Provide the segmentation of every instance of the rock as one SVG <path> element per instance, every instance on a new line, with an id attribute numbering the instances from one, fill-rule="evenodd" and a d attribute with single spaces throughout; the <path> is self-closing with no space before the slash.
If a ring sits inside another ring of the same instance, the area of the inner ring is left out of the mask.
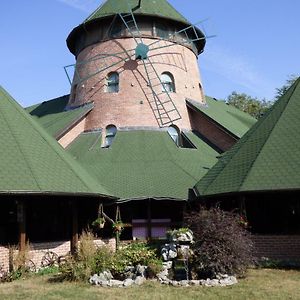
<path id="1" fill-rule="evenodd" d="M 166 277 L 167 278 L 161 279 L 159 278 L 160 283 L 163 284 L 167 285 L 171 284 L 172 281 Z"/>
<path id="2" fill-rule="evenodd" d="M 183 280 L 179 281 L 180 286 L 187 286 L 185 287 L 189 286 L 189 281 L 187 280 Z"/>
<path id="3" fill-rule="evenodd" d="M 193 243 L 193 234 L 190 230 L 184 233 L 179 233 L 177 236 L 177 240 L 181 242 L 188 242 Z"/>
<path id="4" fill-rule="evenodd" d="M 113 277 L 110 271 L 108 270 L 109 271 L 104 271 L 98 275 L 98 279 L 101 281 L 108 281 L 112 279 L 113 279 Z"/>
<path id="5" fill-rule="evenodd" d="M 126 274 L 124 274 L 126 278 L 130 278 L 134 280 L 136 277 L 135 273 L 136 273 L 135 267 L 133 266 L 126 266 L 124 270 L 124 273 Z"/>
<path id="6" fill-rule="evenodd" d="M 139 276 L 134 280 L 134 284 L 139 285 L 141 285 L 146 281 L 145 277 L 141 276 Z"/>
<path id="7" fill-rule="evenodd" d="M 219 283 L 224 286 L 227 286 L 237 284 L 238 282 L 236 278 L 237 277 L 231 276 L 226 277 L 228 278 L 221 279 L 220 278 Z"/>
<path id="8" fill-rule="evenodd" d="M 202 285 L 209 287 L 218 286 L 219 284 L 219 280 L 217 279 L 211 279 L 207 278 L 209 279 L 202 281 Z"/>
<path id="9" fill-rule="evenodd" d="M 177 257 L 177 248 L 175 243 L 171 243 L 169 244 L 165 244 L 161 251 L 161 255 L 162 255 L 164 261 L 168 261 Z"/>
<path id="10" fill-rule="evenodd" d="M 224 279 L 229 277 L 229 275 L 225 274 L 217 274 L 216 277 L 216 279 L 220 279 L 218 280 Z"/>
<path id="11" fill-rule="evenodd" d="M 134 280 L 133 280 L 129 278 L 128 278 L 124 280 L 123 285 L 125 287 L 132 286 L 130 285 L 134 284 Z"/>
<path id="12" fill-rule="evenodd" d="M 99 282 L 100 280 L 97 274 L 94 274 L 94 275 L 90 277 L 89 282 L 90 284 L 99 285 Z"/>
<path id="13" fill-rule="evenodd" d="M 173 262 L 171 261 L 165 261 L 167 262 L 163 262 L 163 268 L 166 269 L 167 269 L 167 270 L 172 268 Z"/>
<path id="14" fill-rule="evenodd" d="M 177 251 L 174 251 L 170 249 L 168 253 L 168 259 L 173 259 L 177 257 Z"/>
<path id="15" fill-rule="evenodd" d="M 135 267 L 133 266 L 126 266 L 124 270 L 126 272 L 132 272 L 132 274 L 135 270 Z"/>
<path id="16" fill-rule="evenodd" d="M 179 281 L 176 281 L 174 280 L 170 282 L 170 285 L 175 286 L 179 286 L 180 285 Z"/>
<path id="17" fill-rule="evenodd" d="M 103 281 L 99 281 L 99 285 L 103 287 L 108 287 L 112 286 L 110 282 L 111 281 L 105 281 L 107 280 Z"/>
<path id="18" fill-rule="evenodd" d="M 146 275 L 147 266 L 137 265 L 136 270 L 136 272 L 135 270 L 137 276 L 140 276 L 145 277 Z"/>
<path id="19" fill-rule="evenodd" d="M 168 269 L 164 269 L 164 270 L 157 274 L 157 277 L 160 279 L 164 280 L 166 277 L 167 279 L 167 277 L 169 273 L 168 274 Z"/>
<path id="20" fill-rule="evenodd" d="M 110 283 L 112 287 L 122 287 L 124 282 L 119 280 L 110 280 Z"/>
<path id="21" fill-rule="evenodd" d="M 195 286 L 199 286 L 200 284 L 200 280 L 191 280 L 190 279 L 189 284 Z"/>

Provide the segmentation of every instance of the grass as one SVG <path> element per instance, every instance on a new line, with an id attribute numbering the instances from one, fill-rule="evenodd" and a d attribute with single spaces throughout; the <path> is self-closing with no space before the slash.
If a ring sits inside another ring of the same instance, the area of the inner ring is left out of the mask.
<path id="1" fill-rule="evenodd" d="M 166 300 L 170 299 L 174 300 L 179 299 L 236 299 L 240 300 L 249 299 L 281 299 L 300 299 L 300 271 L 291 270 L 258 269 L 260 270 L 250 270 L 246 279 L 240 280 L 238 284 L 234 286 L 222 288 L 187 287 L 176 287 L 162 286 L 155 282 L 148 282 L 141 287 L 119 288 L 104 288 L 96 287 L 81 283 L 71 283 L 67 282 L 61 283 L 53 282 L 53 275 L 36 276 L 26 279 L 20 280 L 10 283 L 0 284 L 0 300 L 6 300 L 29 299 L 34 300 L 41 299 L 45 300 L 68 299 L 86 299 L 90 300 L 97 299 L 120 299 L 124 300 L 131 299 L 147 299 L 151 300 L 162 299 Z"/>

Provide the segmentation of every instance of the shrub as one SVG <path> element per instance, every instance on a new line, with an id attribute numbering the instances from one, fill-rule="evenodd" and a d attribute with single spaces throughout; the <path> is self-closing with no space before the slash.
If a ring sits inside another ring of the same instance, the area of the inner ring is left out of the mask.
<path id="1" fill-rule="evenodd" d="M 157 258 L 155 250 L 151 249 L 146 243 L 137 242 L 133 242 L 127 246 L 121 249 L 120 249 L 119 253 L 123 258 L 126 262 L 128 266 L 129 265 L 135 266 L 139 264 L 142 265 L 146 265 L 151 261 L 156 259 Z"/>
<path id="2" fill-rule="evenodd" d="M 99 273 L 105 270 L 110 270 L 114 276 L 118 278 L 122 278 L 124 274 L 125 270 L 127 266 L 137 266 L 138 264 L 147 266 L 150 262 L 152 263 L 157 260 L 156 252 L 144 243 L 134 242 L 120 249 L 112 255 L 110 250 L 106 247 L 103 247 L 98 250 L 95 256 L 95 273 Z"/>
<path id="3" fill-rule="evenodd" d="M 72 256 L 67 256 L 62 264 L 60 264 L 59 269 L 61 273 L 60 280 L 78 281 L 87 281 L 92 274 L 92 273 L 95 268 L 95 256 L 97 251 L 97 247 L 94 243 L 94 235 L 88 231 L 84 231 L 81 235 L 79 241 L 80 241 L 78 254 L 76 257 Z"/>
<path id="4" fill-rule="evenodd" d="M 157 274 L 161 272 L 162 270 L 162 261 L 159 259 L 154 259 L 149 261 L 148 260 L 147 267 L 147 274 L 149 278 L 155 278 Z"/>
<path id="5" fill-rule="evenodd" d="M 77 259 L 72 256 L 70 256 L 65 259 L 64 263 L 59 266 L 60 276 L 59 274 L 59 279 L 63 281 L 63 280 L 72 281 L 87 281 L 89 278 L 91 274 L 91 267 L 85 262 L 81 261 Z"/>
<path id="6" fill-rule="evenodd" d="M 87 234 L 82 236 L 80 249 L 77 257 L 68 257 L 60 267 L 61 276 L 60 277 L 61 280 L 79 281 L 87 281 L 91 275 L 96 273 L 98 274 L 104 271 L 110 270 L 112 274 L 115 278 L 124 279 L 126 266 L 137 266 L 138 264 L 148 266 L 151 273 L 158 273 L 162 267 L 162 262 L 156 257 L 156 251 L 152 249 L 144 243 L 134 243 L 119 249 L 116 253 L 112 252 L 110 248 L 106 246 L 103 246 L 94 250 L 94 249 L 91 243 L 92 239 L 91 235 Z"/>
<path id="7" fill-rule="evenodd" d="M 232 213 L 223 211 L 217 208 L 206 209 L 202 208 L 199 213 L 193 213 L 185 217 L 185 221 L 194 234 L 195 242 L 191 249 L 194 251 L 191 261 L 192 271 L 197 273 L 199 277 L 204 278 L 208 277 L 213 278 L 219 273 L 224 274 L 244 276 L 246 270 L 249 265 L 253 264 L 254 260 L 252 253 L 253 245 L 248 233 L 243 226 L 241 226 L 239 216 Z"/>
<path id="8" fill-rule="evenodd" d="M 78 260 L 89 263 L 90 261 L 94 259 L 95 254 L 97 250 L 97 248 L 94 242 L 95 237 L 94 234 L 88 231 L 83 231 L 79 239 L 80 243 L 78 254 Z"/>
<path id="9" fill-rule="evenodd" d="M 113 259 L 115 255 L 111 250 L 110 248 L 106 246 L 103 246 L 98 248 L 94 256 L 94 264 L 93 273 L 98 273 L 98 274 L 102 272 L 110 269 L 113 263 Z"/>

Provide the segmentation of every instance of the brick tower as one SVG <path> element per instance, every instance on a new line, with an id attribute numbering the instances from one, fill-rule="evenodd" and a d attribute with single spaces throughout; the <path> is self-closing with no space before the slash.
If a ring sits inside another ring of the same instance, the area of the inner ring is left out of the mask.
<path id="1" fill-rule="evenodd" d="M 165 0 L 107 0 L 90 16 L 80 25 L 71 32 L 67 40 L 68 49 L 76 56 L 76 63 L 68 107 L 73 108 L 94 101 L 94 110 L 88 115 L 85 125 L 85 130 L 106 129 L 110 124 L 118 128 L 160 128 L 175 125 L 180 129 L 191 130 L 191 122 L 186 104 L 186 99 L 192 99 L 201 103 L 205 102 L 197 61 L 198 55 L 203 51 L 205 44 L 205 37 L 199 29 L 193 26 Z"/>

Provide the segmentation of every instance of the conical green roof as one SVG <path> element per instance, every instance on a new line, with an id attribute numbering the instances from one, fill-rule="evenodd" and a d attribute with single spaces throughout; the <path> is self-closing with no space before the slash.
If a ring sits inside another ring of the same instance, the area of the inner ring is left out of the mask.
<path id="1" fill-rule="evenodd" d="M 51 136 L 47 134 L 25 110 L 0 86 L 0 188 L 0 193 L 37 193 L 44 194 L 48 193 L 57 194 L 73 194 L 77 193 L 86 194 L 99 194 L 108 195 L 109 193 L 102 187 L 75 161 L 64 150 Z"/>
<path id="2" fill-rule="evenodd" d="M 90 26 L 94 26 L 98 21 L 101 27 L 102 24 L 100 22 L 104 19 L 111 19 L 118 14 L 129 14 L 131 9 L 135 16 L 147 16 L 156 18 L 160 18 L 179 23 L 179 29 L 185 28 L 191 26 L 191 23 L 183 16 L 166 0 L 106 0 L 81 24 L 72 30 L 67 39 L 67 45 L 69 49 L 74 55 L 79 55 L 75 50 L 78 45 L 83 42 L 82 35 L 88 33 Z M 205 45 L 205 37 L 201 29 L 195 28 L 199 37 L 203 37 L 204 38 L 194 42 L 198 49 L 198 53 L 202 52 Z"/>
<path id="3" fill-rule="evenodd" d="M 300 189 L 300 77 L 287 92 L 273 106 L 264 117 L 260 119 L 238 143 L 222 157 L 214 167 L 197 183 L 195 187 L 199 194 L 204 196 L 210 195 L 257 191 L 286 190 Z"/>
<path id="4" fill-rule="evenodd" d="M 120 13 L 129 13 L 129 7 L 133 10 L 134 14 L 139 15 L 143 15 L 156 16 L 173 20 L 189 24 L 189 21 L 185 18 L 171 5 L 165 0 L 126 0 L 106 0 L 103 4 L 94 11 L 85 21 L 86 22 L 93 20 L 110 16 Z"/>

